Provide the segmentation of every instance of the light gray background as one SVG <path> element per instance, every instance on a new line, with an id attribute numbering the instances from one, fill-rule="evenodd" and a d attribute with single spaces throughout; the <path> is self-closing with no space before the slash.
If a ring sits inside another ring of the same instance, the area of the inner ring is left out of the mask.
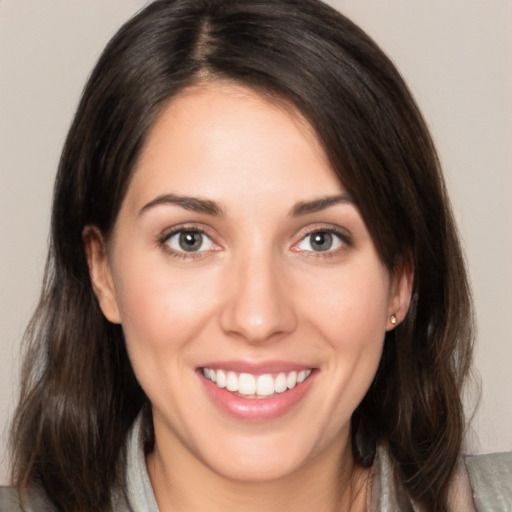
<path id="1" fill-rule="evenodd" d="M 333 4 L 368 31 L 398 65 L 413 91 L 433 132 L 441 156 L 465 247 L 474 290 L 479 327 L 476 367 L 482 379 L 482 399 L 468 435 L 468 447 L 473 452 L 485 452 L 512 449 L 512 210 L 512 0 L 332 0 Z M 0 426 L 0 482 L 6 481 L 5 432 L 15 402 L 19 362 L 19 341 L 38 297 L 47 243 L 52 183 L 62 144 L 84 83 L 103 47 L 122 22 L 147 2 L 140 0 L 0 0 Z"/>

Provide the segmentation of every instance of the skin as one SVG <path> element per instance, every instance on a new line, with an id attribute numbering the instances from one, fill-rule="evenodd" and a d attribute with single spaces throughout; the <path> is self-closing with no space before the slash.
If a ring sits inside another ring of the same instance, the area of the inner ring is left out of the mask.
<path id="1" fill-rule="evenodd" d="M 151 401 L 155 431 L 155 450 L 147 458 L 148 470 L 161 511 L 220 510 L 365 510 L 366 471 L 355 469 L 350 448 L 350 417 L 371 383 L 379 363 L 386 329 L 391 329 L 390 315 L 401 321 L 409 305 L 411 274 L 403 270 L 392 276 L 379 257 L 356 205 L 349 199 L 332 170 L 311 127 L 299 114 L 240 86 L 219 82 L 187 89 L 168 103 L 152 128 L 118 216 L 112 236 L 106 241 L 93 225 L 85 229 L 84 237 L 92 280 L 102 310 L 109 321 L 122 324 L 128 350 L 136 376 Z M 280 417 L 263 421 L 245 421 L 229 416 L 212 402 L 196 369 L 207 362 L 228 360 L 251 362 L 289 361 L 316 369 L 309 391 L 297 405 Z M 184 228 L 206 232 L 199 251 L 185 253 L 178 244 L 179 234 L 169 238 L 169 233 Z M 192 211 L 189 204 L 162 201 L 164 195 L 195 197 L 213 202 L 222 213 Z M 332 249 L 318 252 L 311 244 L 311 232 L 334 230 Z M 345 198 L 314 212 L 299 211 L 298 205 L 333 196 Z"/>

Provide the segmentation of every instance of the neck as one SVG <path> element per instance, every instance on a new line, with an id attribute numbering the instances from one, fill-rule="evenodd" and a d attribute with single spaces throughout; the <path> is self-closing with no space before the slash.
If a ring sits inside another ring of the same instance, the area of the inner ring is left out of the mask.
<path id="1" fill-rule="evenodd" d="M 349 443 L 345 442 L 343 446 L 334 446 L 292 474 L 277 480 L 251 482 L 228 479 L 216 473 L 197 460 L 195 465 L 186 464 L 182 465 L 174 452 L 171 460 L 156 445 L 154 450 L 147 458 L 148 471 L 160 512 L 190 512 L 198 510 L 207 510 L 211 512 L 224 512 L 234 510 L 238 512 L 282 512 L 282 510 L 292 510 L 296 512 L 364 512 L 366 508 L 366 490 L 370 472 L 355 465 Z"/>

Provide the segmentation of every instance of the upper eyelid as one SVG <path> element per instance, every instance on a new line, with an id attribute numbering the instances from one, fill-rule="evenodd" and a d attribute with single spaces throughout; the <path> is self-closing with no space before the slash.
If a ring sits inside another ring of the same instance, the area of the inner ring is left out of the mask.
<path id="1" fill-rule="evenodd" d="M 322 226 L 316 226 L 302 232 L 298 238 L 293 242 L 290 248 L 292 252 L 302 253 L 304 255 L 324 258 L 331 257 L 353 246 L 352 235 L 347 230 L 340 227 L 341 226 L 326 225 Z M 299 249 L 299 245 L 309 236 L 319 232 L 327 232 L 336 236 L 340 239 L 341 243 L 340 247 L 320 252 L 308 250 L 303 250 Z"/>
<path id="2" fill-rule="evenodd" d="M 168 240 L 178 234 L 183 233 L 198 233 L 207 237 L 211 239 L 211 237 L 208 233 L 203 230 L 199 229 L 188 229 L 184 228 L 186 229 L 180 229 L 173 231 L 171 231 L 165 235 L 163 236 L 164 240 Z"/>
<path id="3" fill-rule="evenodd" d="M 185 223 L 180 225 L 175 226 L 162 230 L 162 231 L 159 237 L 160 240 L 165 240 L 178 233 L 190 231 L 191 232 L 198 232 L 203 234 L 213 239 L 213 236 L 210 229 L 200 224 L 194 223 Z"/>
<path id="4" fill-rule="evenodd" d="M 156 245 L 171 253 L 182 253 L 170 247 L 169 240 L 174 236 L 182 232 L 197 232 L 209 238 L 216 250 L 222 247 L 215 236 L 211 234 L 209 229 L 193 223 L 187 223 L 175 226 L 162 230 L 155 240 L 156 241 Z M 196 255 L 207 251 L 201 251 L 197 252 L 192 252 L 187 255 L 189 256 Z"/>
<path id="5" fill-rule="evenodd" d="M 197 230 L 179 230 L 170 234 L 165 238 L 162 245 L 165 245 L 167 250 L 177 253 L 189 254 L 190 255 L 197 254 L 205 252 L 212 250 L 216 245 L 212 238 L 205 233 L 201 231 Z M 172 246 L 172 240 L 179 235 L 181 238 L 181 234 L 189 232 L 199 234 L 200 234 L 202 240 L 201 247 L 205 241 L 205 237 L 209 241 L 209 245 L 206 249 L 200 250 L 188 251 L 178 248 Z"/>
<path id="6" fill-rule="evenodd" d="M 220 246 L 208 232 L 209 230 L 201 227 L 194 223 L 184 223 L 186 224 L 174 226 L 165 230 L 163 230 L 156 240 L 157 246 L 171 257 L 181 260 L 194 260 L 204 258 L 207 253 L 211 251 L 217 251 Z M 169 242 L 171 238 L 182 232 L 195 232 L 200 233 L 210 239 L 213 249 L 212 248 L 200 251 L 193 251 L 189 252 L 173 248 Z"/>
<path id="7" fill-rule="evenodd" d="M 332 233 L 339 236 L 343 239 L 352 241 L 352 236 L 350 232 L 345 228 L 331 224 L 323 224 L 312 227 L 306 228 L 299 233 L 296 238 L 296 243 L 300 241 L 305 238 L 305 237 L 318 232 L 327 232 Z"/>

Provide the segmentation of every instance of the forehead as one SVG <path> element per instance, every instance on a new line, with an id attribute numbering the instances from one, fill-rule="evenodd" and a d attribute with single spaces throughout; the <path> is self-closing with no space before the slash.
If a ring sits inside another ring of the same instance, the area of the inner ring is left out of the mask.
<path id="1" fill-rule="evenodd" d="M 149 134 L 135 170 L 128 194 L 129 198 L 138 202 L 151 199 L 151 195 L 164 192 L 203 196 L 222 201 L 233 200 L 237 197 L 261 195 L 273 200 L 278 191 L 281 201 L 297 200 L 297 194 L 316 196 L 328 195 L 343 190 L 330 165 L 311 125 L 292 107 L 277 103 L 252 90 L 234 84 L 216 83 L 203 86 L 190 87 L 171 100 L 162 110 Z"/>

